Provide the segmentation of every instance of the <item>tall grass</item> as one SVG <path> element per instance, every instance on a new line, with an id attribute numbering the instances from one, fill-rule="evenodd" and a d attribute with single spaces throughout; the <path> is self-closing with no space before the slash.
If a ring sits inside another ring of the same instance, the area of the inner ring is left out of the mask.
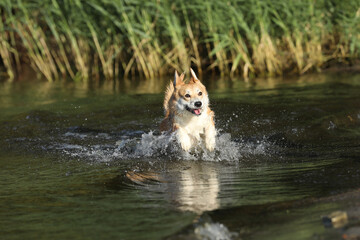
<path id="1" fill-rule="evenodd" d="M 303 73 L 313 70 L 319 70 L 330 62 L 354 63 L 360 58 L 360 0 L 308 0 L 304 1 L 290 0 L 229 0 L 225 1 L 209 0 L 148 0 L 2 0 L 0 4 L 0 64 L 7 72 L 11 79 L 21 73 L 21 67 L 26 63 L 50 81 L 61 78 L 69 77 L 75 80 L 104 77 L 108 79 L 138 75 L 151 78 L 165 74 L 176 69 L 181 72 L 188 69 L 190 65 L 197 68 L 200 73 L 212 71 L 222 74 L 250 76 L 263 75 L 271 76 L 288 72 Z"/>

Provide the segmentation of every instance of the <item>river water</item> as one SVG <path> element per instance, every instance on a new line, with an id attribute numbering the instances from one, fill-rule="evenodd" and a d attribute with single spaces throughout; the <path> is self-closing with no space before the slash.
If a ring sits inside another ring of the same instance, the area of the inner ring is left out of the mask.
<path id="1" fill-rule="evenodd" d="M 190 153 L 182 152 L 173 137 L 159 132 L 158 126 L 162 118 L 163 91 L 168 80 L 133 80 L 89 83 L 28 81 L 20 82 L 0 82 L 0 239 L 338 239 L 350 230 L 360 225 L 359 191 L 360 185 L 360 74 L 334 73 L 329 74 L 312 74 L 294 78 L 257 79 L 246 82 L 240 79 L 205 79 L 204 83 L 208 89 L 212 108 L 216 114 L 217 145 L 215 153 L 204 152 L 201 147 Z M 337 210 L 348 212 L 349 222 L 340 228 L 326 227 L 321 218 Z"/>

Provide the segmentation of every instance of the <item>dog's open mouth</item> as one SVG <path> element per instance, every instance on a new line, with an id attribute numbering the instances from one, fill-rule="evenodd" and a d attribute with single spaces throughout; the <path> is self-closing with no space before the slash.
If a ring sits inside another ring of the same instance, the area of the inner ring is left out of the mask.
<path id="1" fill-rule="evenodd" d="M 187 106 L 186 105 L 186 110 L 196 115 L 200 115 L 201 113 L 201 108 L 193 109 Z"/>

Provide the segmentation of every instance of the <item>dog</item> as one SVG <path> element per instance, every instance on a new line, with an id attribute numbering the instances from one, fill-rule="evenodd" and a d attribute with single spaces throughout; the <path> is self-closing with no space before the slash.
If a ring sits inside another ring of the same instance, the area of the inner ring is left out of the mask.
<path id="1" fill-rule="evenodd" d="M 216 132 L 214 118 L 214 113 L 210 108 L 208 94 L 204 85 L 200 81 L 193 70 L 190 68 L 191 77 L 188 83 L 184 83 L 184 72 L 179 76 L 176 70 L 174 81 L 169 84 L 166 90 L 163 106 L 165 113 L 165 117 L 160 125 L 160 130 L 163 131 L 175 132 L 176 138 L 184 151 L 188 151 L 197 145 L 200 141 L 204 141 L 207 150 L 212 151 L 215 149 L 216 141 L 215 142 Z"/>

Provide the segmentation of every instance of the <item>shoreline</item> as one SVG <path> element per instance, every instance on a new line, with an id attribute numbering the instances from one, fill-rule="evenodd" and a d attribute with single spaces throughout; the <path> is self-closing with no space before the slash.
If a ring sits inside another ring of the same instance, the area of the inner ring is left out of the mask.
<path id="1" fill-rule="evenodd" d="M 360 74 L 360 62 L 351 66 L 342 64 L 333 64 L 329 67 L 323 68 L 318 71 L 315 70 L 307 72 L 303 74 L 300 74 L 292 72 L 287 72 L 280 75 L 272 76 L 257 76 L 245 78 L 239 74 L 239 75 L 230 76 L 222 75 L 219 73 L 210 73 L 212 72 L 207 73 L 203 73 L 203 77 L 209 76 L 211 77 L 220 76 L 223 78 L 236 78 L 241 79 L 245 81 L 256 81 L 256 79 L 263 79 L 280 77 L 291 78 L 305 76 L 310 74 L 319 73 L 343 73 L 345 72 L 355 74 Z M 46 78 L 37 72 L 29 66 L 22 66 L 23 72 L 17 75 L 14 79 L 10 79 L 5 71 L 0 71 L 0 82 L 8 81 L 9 80 L 17 82 L 28 81 L 29 77 L 33 79 L 48 81 Z M 126 78 L 122 77 L 118 77 L 112 81 L 115 81 L 136 79 L 145 80 L 149 80 L 140 75 L 141 76 L 133 76 Z M 87 81 L 91 82 L 94 81 L 106 81 L 110 80 L 103 77 L 98 79 L 90 77 Z M 61 81 L 68 81 L 70 80 L 68 76 L 66 76 L 57 80 Z M 166 78 L 166 74 L 165 76 L 153 77 L 156 78 Z M 173 76 L 169 72 L 168 76 Z"/>
<path id="2" fill-rule="evenodd" d="M 22 73 L 20 69 L 25 63 L 50 82 L 66 77 L 76 81 L 85 81 L 90 78 L 107 79 L 125 78 L 139 76 L 146 79 L 165 76 L 176 70 L 180 72 L 186 71 L 191 67 L 199 74 L 211 72 L 224 76 L 241 76 L 248 78 L 267 76 L 279 76 L 294 73 L 302 74 L 319 70 L 335 63 L 357 63 L 360 58 L 360 3 L 356 0 L 341 2 L 317 1 L 274 1 L 264 0 L 242 1 L 230 0 L 226 2 L 216 1 L 168 1 L 152 0 L 145 4 L 134 0 L 114 2 L 101 0 L 73 2 L 31 2 L 21 0 L 14 2 L 9 1 L 0 6 L 0 63 L 11 79 Z"/>

